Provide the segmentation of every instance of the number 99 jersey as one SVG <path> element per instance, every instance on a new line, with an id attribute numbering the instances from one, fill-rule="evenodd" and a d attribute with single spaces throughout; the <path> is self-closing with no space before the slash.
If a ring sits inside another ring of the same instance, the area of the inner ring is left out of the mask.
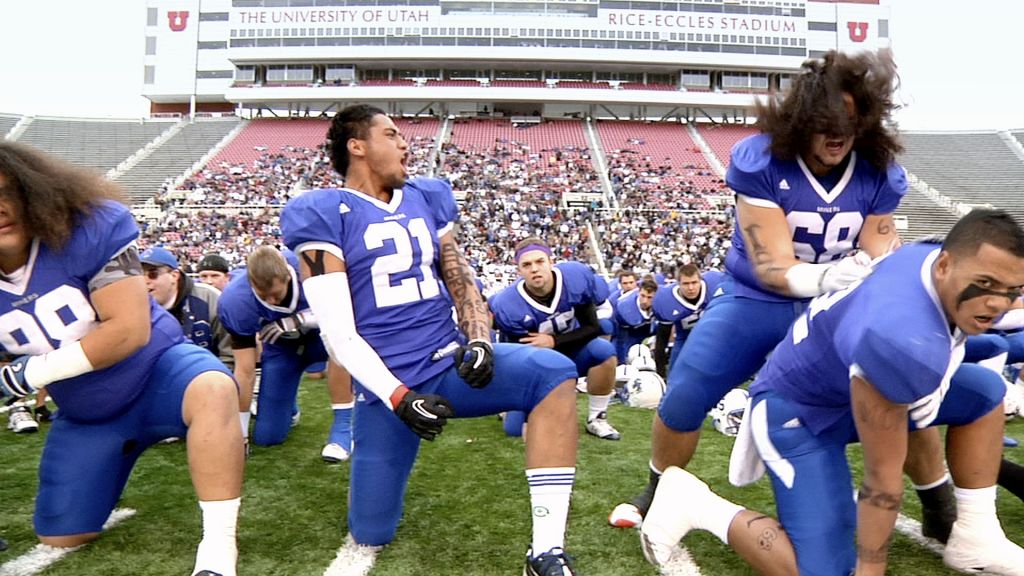
<path id="1" fill-rule="evenodd" d="M 781 208 L 785 214 L 791 233 L 795 256 L 802 262 L 823 263 L 838 259 L 858 246 L 858 240 L 865 216 L 887 214 L 895 210 L 906 191 L 906 177 L 903 168 L 893 163 L 884 174 L 852 151 L 844 169 L 838 169 L 819 179 L 810 170 L 801 158 L 782 160 L 770 154 L 771 138 L 764 133 L 742 139 L 733 147 L 726 179 L 728 186 L 753 206 Z M 760 300 L 783 301 L 792 299 L 761 288 L 751 267 L 737 218 L 725 267 L 736 279 L 735 294 Z"/>
<path id="2" fill-rule="evenodd" d="M 431 354 L 458 338 L 449 300 L 442 296 L 438 279 L 439 238 L 452 230 L 457 213 L 457 206 L 449 184 L 441 180 L 423 178 L 408 181 L 403 188 L 394 190 L 391 201 L 387 203 L 352 189 L 326 189 L 311 191 L 289 201 L 281 215 L 281 229 L 286 245 L 298 254 L 306 250 L 323 250 L 342 259 L 346 265 L 357 331 L 378 354 L 394 375 L 407 386 L 413 387 L 444 371 L 455 363 L 451 356 L 434 362 Z"/>
<path id="3" fill-rule="evenodd" d="M 91 280 L 109 266 L 118 266 L 112 260 L 133 245 L 138 235 L 137 226 L 126 206 L 106 201 L 77 223 L 68 242 L 61 251 L 54 251 L 34 239 L 31 245 L 29 258 L 23 273 L 0 283 L 0 346 L 10 355 L 39 355 L 80 340 L 100 323 L 91 301 Z M 117 414 L 137 398 L 145 386 L 150 370 L 166 349 L 185 340 L 178 322 L 149 298 L 152 331 L 149 342 L 131 356 L 111 366 L 50 384 L 47 388 L 64 415 L 82 421 L 102 420 Z"/>

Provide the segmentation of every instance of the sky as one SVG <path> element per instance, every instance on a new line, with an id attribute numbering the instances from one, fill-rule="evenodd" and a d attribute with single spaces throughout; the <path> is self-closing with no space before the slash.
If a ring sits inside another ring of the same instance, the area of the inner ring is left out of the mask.
<path id="1" fill-rule="evenodd" d="M 135 118 L 147 116 L 149 102 L 141 96 L 144 42 L 145 2 L 140 0 L 18 0 L 4 2 L 4 14 L 0 21 L 0 53 L 5 54 L 0 91 L 0 112 L 41 115 Z M 918 130 L 1024 128 L 1024 76 L 1019 59 L 1021 44 L 1018 27 L 1024 20 L 1024 3 L 1016 0 L 974 0 L 959 3 L 924 0 L 880 0 L 891 7 L 890 35 L 901 79 L 897 100 L 904 106 L 895 116 L 902 129 Z"/>

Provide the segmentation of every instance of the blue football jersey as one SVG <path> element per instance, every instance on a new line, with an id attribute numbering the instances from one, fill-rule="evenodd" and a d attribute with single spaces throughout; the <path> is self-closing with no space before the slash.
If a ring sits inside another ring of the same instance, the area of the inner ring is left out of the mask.
<path id="1" fill-rule="evenodd" d="M 652 308 L 658 321 L 664 324 L 674 324 L 676 343 L 684 341 L 705 310 L 708 304 L 713 298 L 724 275 L 722 272 L 711 270 L 701 274 L 701 290 L 696 300 L 692 303 L 687 301 L 678 291 L 678 284 L 673 283 L 659 290 L 655 296 Z"/>
<path id="2" fill-rule="evenodd" d="M 815 433 L 825 430 L 850 412 L 850 373 L 859 374 L 892 403 L 909 404 L 935 393 L 945 384 L 962 361 L 964 336 L 957 328 L 952 334 L 932 281 L 932 268 L 940 250 L 937 244 L 921 243 L 904 246 L 881 262 L 870 276 L 846 289 L 817 297 L 794 323 L 787 336 L 776 348 L 750 389 L 752 394 L 771 389 L 799 406 L 801 420 Z"/>
<path id="3" fill-rule="evenodd" d="M 222 323 L 229 332 L 243 336 L 255 336 L 265 324 L 294 314 L 308 308 L 297 271 L 299 266 L 296 255 L 287 249 L 281 252 L 286 259 L 291 276 L 290 299 L 277 305 L 272 305 L 260 299 L 253 290 L 244 269 L 232 278 L 221 295 L 218 304 L 218 314 Z M 275 345 L 287 346 L 287 339 L 279 339 Z"/>
<path id="4" fill-rule="evenodd" d="M 325 189 L 308 192 L 290 201 L 282 212 L 281 227 L 286 244 L 298 253 L 306 249 L 326 249 L 337 253 L 346 263 L 357 331 L 378 354 L 394 375 L 408 387 L 416 386 L 452 366 L 455 361 L 449 356 L 436 361 L 431 358 L 434 352 L 461 338 L 453 320 L 450 300 L 441 294 L 439 271 L 439 238 L 452 230 L 457 214 L 457 206 L 450 186 L 445 180 L 422 178 L 408 181 L 402 189 L 396 189 L 388 203 L 351 189 Z"/>
<path id="5" fill-rule="evenodd" d="M 67 244 L 61 251 L 56 252 L 37 241 L 33 242 L 24 275 L 14 281 L 0 280 L 0 346 L 10 355 L 39 355 L 80 340 L 98 326 L 99 318 L 92 302 L 88 284 L 112 259 L 133 244 L 138 236 L 138 227 L 127 208 L 114 202 L 105 202 L 77 223 Z M 147 344 L 127 358 L 109 367 L 50 384 L 47 389 L 65 416 L 84 421 L 102 420 L 118 414 L 134 401 L 142 391 L 152 367 L 167 348 L 184 340 L 180 324 L 150 298 L 151 337 Z"/>
<path id="6" fill-rule="evenodd" d="M 574 311 L 575 306 L 591 304 L 599 307 L 608 300 L 609 295 L 607 283 L 595 274 L 589 266 L 578 262 L 561 262 L 554 265 L 553 270 L 555 278 L 554 297 L 550 307 L 536 301 L 527 291 L 523 279 L 495 294 L 488 302 L 498 328 L 504 339 L 514 342 L 532 332 L 556 335 L 572 331 L 580 327 Z"/>
<path id="7" fill-rule="evenodd" d="M 638 298 L 640 291 L 638 288 L 621 295 L 614 304 L 614 318 L 616 325 L 620 328 L 624 328 L 633 329 L 645 327 L 649 328 L 653 327 L 655 320 L 653 309 L 645 311 L 640 308 Z"/>
<path id="8" fill-rule="evenodd" d="M 779 207 L 785 214 L 791 233 L 796 257 L 803 262 L 818 263 L 839 259 L 858 246 L 858 237 L 866 216 L 892 213 L 906 191 L 906 177 L 903 169 L 895 164 L 882 174 L 853 151 L 846 167 L 831 186 L 827 187 L 813 175 L 802 159 L 780 160 L 770 154 L 770 137 L 764 133 L 742 139 L 734 146 L 726 178 L 729 187 L 758 206 Z M 766 290 L 760 286 L 752 269 L 738 219 L 734 227 L 731 246 L 726 258 L 726 268 L 737 280 L 734 294 L 761 300 L 784 301 L 790 298 Z"/>

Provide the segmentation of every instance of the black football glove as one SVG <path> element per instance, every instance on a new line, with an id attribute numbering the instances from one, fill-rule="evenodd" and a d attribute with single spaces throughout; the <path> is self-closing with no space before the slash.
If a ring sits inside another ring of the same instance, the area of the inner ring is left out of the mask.
<path id="1" fill-rule="evenodd" d="M 481 340 L 473 340 L 457 350 L 455 358 L 459 376 L 473 388 L 483 388 L 491 382 L 493 375 L 494 361 L 491 343 Z"/>
<path id="2" fill-rule="evenodd" d="M 440 434 L 448 418 L 454 417 L 454 410 L 448 401 L 440 395 L 432 394 L 421 394 L 409 389 L 394 408 L 394 412 L 412 431 L 425 440 L 432 441 Z"/>

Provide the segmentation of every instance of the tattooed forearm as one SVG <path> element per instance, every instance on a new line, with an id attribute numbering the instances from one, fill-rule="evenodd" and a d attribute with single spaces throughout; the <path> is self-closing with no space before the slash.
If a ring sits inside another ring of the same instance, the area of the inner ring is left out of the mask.
<path id="1" fill-rule="evenodd" d="M 470 339 L 490 340 L 490 322 L 488 309 L 475 284 L 473 272 L 461 251 L 453 241 L 442 242 L 440 260 L 440 270 L 445 284 L 452 298 L 458 319 L 460 330 Z"/>
<path id="2" fill-rule="evenodd" d="M 874 507 L 889 511 L 897 511 L 900 509 L 903 493 L 889 493 L 875 489 L 863 483 L 857 497 L 858 501 Z"/>
<path id="3" fill-rule="evenodd" d="M 776 288 L 786 288 L 785 274 L 788 268 L 777 263 L 761 238 L 761 226 L 757 224 L 751 224 L 743 229 L 748 245 L 748 253 L 759 280 L 769 286 Z"/>
<path id="4" fill-rule="evenodd" d="M 311 277 L 325 274 L 326 270 L 325 261 L 325 252 L 322 250 L 309 250 L 301 253 L 302 258 L 308 269 Z"/>
<path id="5" fill-rule="evenodd" d="M 892 538 L 891 532 L 889 536 L 878 548 L 866 546 L 858 542 L 856 547 L 858 560 L 864 563 L 876 564 L 887 563 L 887 559 Z"/>

